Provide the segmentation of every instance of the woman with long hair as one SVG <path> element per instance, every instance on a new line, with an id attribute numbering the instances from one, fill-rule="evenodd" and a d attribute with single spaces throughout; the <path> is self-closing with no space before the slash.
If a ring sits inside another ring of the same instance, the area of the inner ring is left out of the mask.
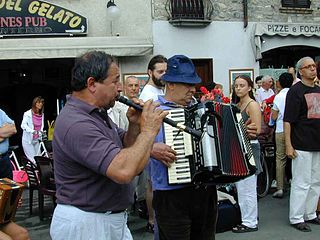
<path id="1" fill-rule="evenodd" d="M 32 104 L 32 108 L 25 112 L 23 116 L 23 121 L 22 119 L 21 127 L 23 131 L 22 142 L 23 149 L 25 154 L 27 158 L 35 164 L 36 164 L 34 157 L 36 155 L 39 148 L 39 142 L 38 140 L 40 132 L 43 131 L 44 125 L 44 99 L 40 96 L 33 98 Z"/>
<path id="2" fill-rule="evenodd" d="M 232 229 L 233 232 L 238 233 L 257 231 L 258 229 L 258 216 L 257 193 L 256 189 L 257 183 L 257 176 L 262 170 L 260 159 L 260 145 L 256 137 L 250 140 L 257 169 L 256 174 L 246 178 L 236 183 L 238 198 L 238 202 L 240 207 L 242 223 Z M 261 130 L 261 112 L 259 103 L 255 101 L 253 93 L 253 82 L 248 76 L 244 75 L 236 76 L 233 89 L 235 97 L 233 98 L 234 102 L 239 108 L 241 112 L 242 118 L 245 122 L 250 121 L 257 126 L 257 136 Z"/>

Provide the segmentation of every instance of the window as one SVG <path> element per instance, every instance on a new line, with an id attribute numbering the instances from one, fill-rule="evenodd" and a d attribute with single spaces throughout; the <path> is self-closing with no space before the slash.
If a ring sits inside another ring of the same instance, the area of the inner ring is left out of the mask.
<path id="1" fill-rule="evenodd" d="M 311 1 L 309 0 L 282 0 L 282 7 L 295 8 L 310 8 Z"/>
<path id="2" fill-rule="evenodd" d="M 172 18 L 173 19 L 204 19 L 204 7 L 203 0 L 171 0 Z"/>

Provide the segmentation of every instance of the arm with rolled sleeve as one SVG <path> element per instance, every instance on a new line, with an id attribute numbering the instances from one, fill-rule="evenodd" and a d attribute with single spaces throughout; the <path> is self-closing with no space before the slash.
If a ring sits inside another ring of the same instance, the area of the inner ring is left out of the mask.
<path id="1" fill-rule="evenodd" d="M 16 134 L 17 131 L 13 120 L 9 118 L 5 112 L 0 109 L 0 142 L 4 141 L 5 139 L 10 137 L 15 134 Z"/>

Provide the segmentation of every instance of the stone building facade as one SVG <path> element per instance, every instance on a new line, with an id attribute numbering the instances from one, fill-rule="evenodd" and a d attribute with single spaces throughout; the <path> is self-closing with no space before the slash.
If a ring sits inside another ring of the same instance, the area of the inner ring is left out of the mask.
<path id="1" fill-rule="evenodd" d="M 303 12 L 305 11 L 297 11 L 288 14 L 283 8 L 280 0 L 249 0 L 247 4 L 248 6 L 248 17 L 249 21 L 256 22 L 286 22 L 290 16 L 292 22 L 299 23 L 307 23 L 320 22 L 320 1 L 315 0 L 311 1 L 310 12 L 306 11 L 304 15 Z M 212 21 L 242 21 L 244 16 L 243 12 L 244 0 L 211 0 L 214 10 L 212 16 Z M 154 0 L 153 2 L 154 20 L 168 20 L 168 14 L 164 7 L 168 0 Z"/>
<path id="2" fill-rule="evenodd" d="M 196 27 L 174 25 L 170 20 L 171 13 L 168 4 L 175 0 L 152 0 L 154 49 L 154 53 L 162 53 L 169 56 L 178 53 L 187 55 L 194 59 L 213 59 L 213 81 L 222 83 L 229 92 L 232 82 L 230 73 L 234 70 L 253 70 L 253 77 L 258 76 L 261 68 L 284 68 L 295 63 L 301 57 L 306 54 L 320 60 L 320 1 L 312 0 L 309 8 L 299 8 L 285 7 L 281 0 L 211 0 L 213 9 L 209 18 L 211 23 L 206 26 Z M 209 1 L 203 0 L 204 3 Z"/>

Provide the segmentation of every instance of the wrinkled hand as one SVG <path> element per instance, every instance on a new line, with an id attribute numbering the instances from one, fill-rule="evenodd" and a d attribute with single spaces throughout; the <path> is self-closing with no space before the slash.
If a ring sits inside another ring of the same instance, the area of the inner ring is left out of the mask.
<path id="1" fill-rule="evenodd" d="M 153 148 L 151 154 L 152 157 L 160 161 L 165 165 L 168 167 L 170 167 L 172 163 L 176 160 L 176 152 L 169 146 L 163 143 L 155 143 L 153 146 Z"/>
<path id="2" fill-rule="evenodd" d="M 289 158 L 293 160 L 294 159 L 297 157 L 297 153 L 293 147 L 292 148 L 292 144 L 291 146 L 286 145 L 286 154 Z"/>
<path id="3" fill-rule="evenodd" d="M 257 137 L 257 127 L 255 123 L 254 123 L 250 121 L 252 120 L 248 119 L 245 124 L 246 124 L 246 129 L 250 139 L 256 139 Z"/>

